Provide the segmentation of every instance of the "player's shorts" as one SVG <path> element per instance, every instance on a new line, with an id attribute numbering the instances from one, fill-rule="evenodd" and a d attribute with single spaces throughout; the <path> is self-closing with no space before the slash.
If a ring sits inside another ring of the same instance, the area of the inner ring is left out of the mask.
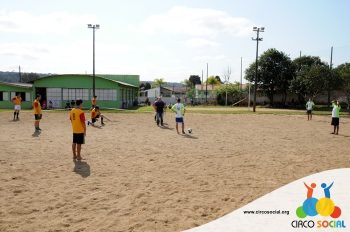
<path id="1" fill-rule="evenodd" d="M 312 112 L 312 110 L 307 110 L 307 114 L 311 114 Z"/>
<path id="2" fill-rule="evenodd" d="M 21 110 L 21 105 L 15 105 L 14 108 L 14 110 L 19 110 L 17 111 Z"/>
<path id="3" fill-rule="evenodd" d="M 174 118 L 176 119 L 176 123 L 184 123 L 183 117 L 179 118 Z"/>
<path id="4" fill-rule="evenodd" d="M 95 118 L 90 119 L 92 120 L 92 123 L 94 123 L 98 120 Z"/>
<path id="5" fill-rule="evenodd" d="M 73 143 L 80 144 L 84 144 L 85 142 L 85 137 L 84 133 L 73 133 Z"/>
<path id="6" fill-rule="evenodd" d="M 35 114 L 34 117 L 35 115 L 35 120 L 38 121 L 42 119 L 42 114 Z"/>
<path id="7" fill-rule="evenodd" d="M 331 125 L 336 126 L 340 125 L 339 124 L 339 118 L 333 117 L 332 116 L 332 120 Z"/>

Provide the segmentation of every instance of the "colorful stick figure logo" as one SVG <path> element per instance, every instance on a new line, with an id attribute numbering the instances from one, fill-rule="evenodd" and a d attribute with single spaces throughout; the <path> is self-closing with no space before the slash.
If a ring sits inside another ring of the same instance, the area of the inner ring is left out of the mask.
<path id="1" fill-rule="evenodd" d="M 325 197 L 318 199 L 313 197 L 313 191 L 316 187 L 316 183 L 312 183 L 309 187 L 304 181 L 304 184 L 307 189 L 307 199 L 304 201 L 302 206 L 298 207 L 296 211 L 296 215 L 300 218 L 304 218 L 307 216 L 315 216 L 319 214 L 319 215 L 324 216 L 331 216 L 332 218 L 336 218 L 340 217 L 341 213 L 341 209 L 337 206 L 335 204 L 331 198 L 330 189 L 333 186 L 334 182 L 332 182 L 328 187 L 326 183 L 322 183 L 321 186 L 323 188 Z"/>

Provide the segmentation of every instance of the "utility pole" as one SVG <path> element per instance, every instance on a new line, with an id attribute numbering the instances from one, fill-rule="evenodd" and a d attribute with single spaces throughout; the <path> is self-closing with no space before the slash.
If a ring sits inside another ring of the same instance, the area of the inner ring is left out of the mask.
<path id="1" fill-rule="evenodd" d="M 100 28 L 100 25 L 98 24 L 94 25 L 90 24 L 88 24 L 88 28 L 93 29 L 93 98 L 95 95 L 95 30 Z"/>
<path id="2" fill-rule="evenodd" d="M 242 91 L 243 86 L 242 85 L 242 56 L 241 58 L 241 67 L 240 80 L 240 88 Z"/>
<path id="3" fill-rule="evenodd" d="M 203 102 L 203 70 L 202 68 L 201 82 L 201 105 Z"/>
<path id="4" fill-rule="evenodd" d="M 19 82 L 22 82 L 21 69 L 20 64 L 19 67 Z"/>
<path id="5" fill-rule="evenodd" d="M 330 67 L 329 65 L 330 71 L 330 79 L 328 83 L 328 106 L 330 106 L 331 96 L 331 85 L 330 87 L 333 77 L 332 67 L 333 63 L 332 65 L 333 49 L 333 45 L 331 48 Z"/>
<path id="6" fill-rule="evenodd" d="M 206 105 L 208 103 L 207 94 L 208 91 L 207 90 L 208 74 L 208 62 L 207 64 L 207 74 L 206 87 L 205 95 L 206 97 Z"/>
<path id="7" fill-rule="evenodd" d="M 257 34 L 256 38 L 252 38 L 253 41 L 256 41 L 256 65 L 255 72 L 254 89 L 253 106 L 253 112 L 256 112 L 256 98 L 257 90 L 258 72 L 258 49 L 259 41 L 262 41 L 263 39 L 264 38 L 260 38 L 259 35 L 260 32 L 264 32 L 265 27 L 253 27 L 253 31 L 256 31 L 257 33 Z"/>

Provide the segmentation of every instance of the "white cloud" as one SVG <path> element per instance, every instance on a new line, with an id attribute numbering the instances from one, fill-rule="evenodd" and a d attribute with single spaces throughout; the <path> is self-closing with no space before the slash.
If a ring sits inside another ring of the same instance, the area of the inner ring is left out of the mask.
<path id="1" fill-rule="evenodd" d="M 153 15 L 146 19 L 142 26 L 144 31 L 149 33 L 164 32 L 174 34 L 183 34 L 193 36 L 210 36 L 214 37 L 223 32 L 236 36 L 246 35 L 250 33 L 253 24 L 249 19 L 241 17 L 233 17 L 223 11 L 210 9 L 192 8 L 180 6 L 177 6 L 162 14 Z"/>
<path id="2" fill-rule="evenodd" d="M 208 56 L 198 56 L 193 58 L 193 61 L 205 62 L 212 61 L 218 61 L 225 60 L 227 57 L 224 55 L 215 55 L 211 56 L 207 55 Z"/>
<path id="3" fill-rule="evenodd" d="M 218 47 L 219 45 L 220 44 L 214 41 L 209 40 L 202 38 L 193 38 L 186 41 L 185 40 L 185 45 L 192 48 L 210 47 Z"/>
<path id="4" fill-rule="evenodd" d="M 46 45 L 42 45 L 26 43 L 2 43 L 4 44 L 0 44 L 0 56 L 16 57 L 24 59 L 29 59 L 34 60 L 45 54 L 49 53 L 49 47 Z"/>
<path id="5" fill-rule="evenodd" d="M 54 12 L 47 14 L 35 15 L 22 11 L 6 11 L 2 10 L 4 11 L 0 11 L 0 32 L 7 32 L 28 33 L 43 34 L 50 33 L 59 34 L 63 34 L 73 30 L 76 28 L 80 28 L 88 23 L 92 23 L 96 21 L 95 16 L 91 15 L 85 15 L 73 14 L 66 12 Z"/>

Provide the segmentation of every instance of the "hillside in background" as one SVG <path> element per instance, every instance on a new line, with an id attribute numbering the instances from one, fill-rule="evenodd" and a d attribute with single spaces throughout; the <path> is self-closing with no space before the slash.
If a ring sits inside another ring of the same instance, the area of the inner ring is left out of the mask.
<path id="1" fill-rule="evenodd" d="M 20 73 L 16 72 L 0 71 L 0 81 L 3 82 L 20 82 L 20 79 L 19 74 Z M 49 75 L 51 74 L 35 73 L 36 74 L 40 77 Z M 28 73 L 22 73 L 22 75 L 26 75 Z"/>

